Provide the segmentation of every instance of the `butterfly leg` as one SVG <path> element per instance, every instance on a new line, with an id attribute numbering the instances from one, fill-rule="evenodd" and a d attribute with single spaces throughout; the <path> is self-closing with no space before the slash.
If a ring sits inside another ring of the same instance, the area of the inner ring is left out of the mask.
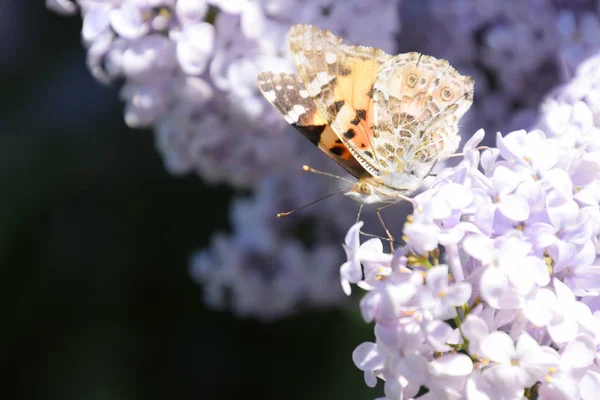
<path id="1" fill-rule="evenodd" d="M 390 243 L 390 247 L 392 254 L 394 251 L 394 244 L 395 240 L 394 238 L 388 229 L 382 217 L 380 212 L 384 209 L 396 203 L 389 203 L 377 208 L 376 211 L 377 216 L 388 237 L 389 243 Z"/>
<path id="2" fill-rule="evenodd" d="M 354 223 L 358 223 L 359 222 L 362 211 L 364 204 L 365 203 L 360 203 L 360 207 L 358 212 L 357 215 L 356 222 Z"/>

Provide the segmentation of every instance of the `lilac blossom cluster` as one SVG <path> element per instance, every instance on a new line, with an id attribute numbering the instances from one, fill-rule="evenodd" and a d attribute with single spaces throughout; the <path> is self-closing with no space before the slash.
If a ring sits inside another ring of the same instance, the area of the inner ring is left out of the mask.
<path id="1" fill-rule="evenodd" d="M 212 246 L 208 249 L 199 250 L 192 256 L 191 273 L 194 279 L 202 285 L 205 303 L 216 309 L 226 309 L 240 317 L 254 317 L 268 322 L 285 317 L 302 309 L 336 307 L 346 302 L 345 296 L 339 288 L 339 278 L 337 267 L 342 260 L 339 243 L 335 238 L 343 235 L 345 222 L 356 217 L 356 210 L 349 206 L 354 202 L 341 196 L 329 199 L 289 217 L 280 219 L 275 217 L 278 212 L 296 209 L 321 196 L 322 191 L 334 190 L 326 180 L 320 180 L 321 184 L 309 183 L 320 178 L 307 174 L 295 173 L 272 175 L 262 180 L 253 196 L 235 199 L 232 204 L 230 216 L 234 234 L 216 233 L 212 238 Z"/>
<path id="2" fill-rule="evenodd" d="M 375 341 L 360 344 L 353 353 L 354 362 L 364 373 L 366 383 L 374 387 L 378 378 L 384 380 L 385 399 L 411 398 L 452 399 L 597 399 L 600 388 L 600 151 L 600 56 L 595 56 L 580 65 L 572 82 L 557 89 L 544 101 L 538 126 L 545 129 L 522 130 L 496 136 L 496 147 L 479 152 L 477 146 L 485 136 L 481 129 L 465 144 L 463 161 L 455 167 L 443 170 L 428 189 L 413 198 L 414 212 L 408 217 L 403 230 L 404 245 L 392 254 L 384 252 L 381 240 L 373 239 L 360 243 L 360 221 L 348 231 L 344 246 L 348 259 L 340 268 L 342 286 L 349 295 L 352 283 L 369 292 L 361 299 L 360 308 L 365 322 L 375 321 Z"/>

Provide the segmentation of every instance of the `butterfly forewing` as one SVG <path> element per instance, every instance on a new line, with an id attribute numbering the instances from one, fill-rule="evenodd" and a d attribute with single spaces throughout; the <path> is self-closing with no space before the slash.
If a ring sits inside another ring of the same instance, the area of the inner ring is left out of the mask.
<path id="1" fill-rule="evenodd" d="M 353 176 L 361 178 L 366 172 L 334 132 L 327 120 L 319 112 L 315 103 L 306 90 L 303 80 L 299 75 L 282 73 L 262 72 L 257 79 L 259 89 L 267 100 L 283 115 L 287 122 L 295 128 Z"/>
<path id="2" fill-rule="evenodd" d="M 305 83 L 307 89 L 322 114 L 328 121 L 340 139 L 348 148 L 365 169 L 375 176 L 379 174 L 380 166 L 372 149 L 373 117 L 373 104 L 371 96 L 374 84 L 382 64 L 391 57 L 381 50 L 368 47 L 343 45 L 341 39 L 330 32 L 306 25 L 295 25 L 290 31 L 288 38 L 291 52 L 300 74 Z"/>

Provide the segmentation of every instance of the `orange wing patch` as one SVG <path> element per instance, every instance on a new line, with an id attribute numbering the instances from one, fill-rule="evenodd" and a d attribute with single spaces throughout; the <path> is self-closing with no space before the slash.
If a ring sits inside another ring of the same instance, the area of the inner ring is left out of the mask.
<path id="1" fill-rule="evenodd" d="M 375 159 L 372 147 L 373 125 L 373 103 L 372 99 L 373 87 L 381 67 L 390 57 L 379 49 L 367 47 L 342 45 L 342 40 L 329 31 L 306 25 L 296 25 L 291 28 L 288 38 L 292 55 L 307 89 L 322 115 L 352 155 L 370 174 L 379 175 L 379 166 Z"/>
<path id="2" fill-rule="evenodd" d="M 365 175 L 366 171 L 356 160 L 346 146 L 339 138 L 319 111 L 314 101 L 309 95 L 300 76 L 292 74 L 264 72 L 257 77 L 258 86 L 265 98 L 283 115 L 287 122 L 300 132 L 304 136 L 352 175 L 359 178 Z"/>

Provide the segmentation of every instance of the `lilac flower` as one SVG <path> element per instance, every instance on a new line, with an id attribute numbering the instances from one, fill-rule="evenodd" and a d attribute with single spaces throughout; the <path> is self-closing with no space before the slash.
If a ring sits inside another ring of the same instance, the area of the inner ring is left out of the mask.
<path id="1" fill-rule="evenodd" d="M 560 364 L 549 371 L 539 389 L 539 398 L 543 400 L 546 399 L 557 399 L 592 398 L 597 395 L 597 392 L 588 387 L 582 382 L 587 370 L 592 364 L 596 355 L 596 346 L 593 340 L 588 336 L 583 334 L 578 336 L 564 346 L 561 352 Z M 588 379 L 593 380 L 598 379 L 590 375 Z M 597 385 L 600 381 L 596 381 Z"/>
<path id="2" fill-rule="evenodd" d="M 559 357 L 550 347 L 542 347 L 530 336 L 526 333 L 522 333 L 516 342 L 507 334 L 500 331 L 491 333 L 482 343 L 481 348 L 484 356 L 490 360 L 490 366 L 483 371 L 483 378 L 489 381 L 496 382 L 500 385 L 507 388 L 516 387 L 526 388 L 531 386 L 541 379 L 548 370 L 558 365 Z"/>

